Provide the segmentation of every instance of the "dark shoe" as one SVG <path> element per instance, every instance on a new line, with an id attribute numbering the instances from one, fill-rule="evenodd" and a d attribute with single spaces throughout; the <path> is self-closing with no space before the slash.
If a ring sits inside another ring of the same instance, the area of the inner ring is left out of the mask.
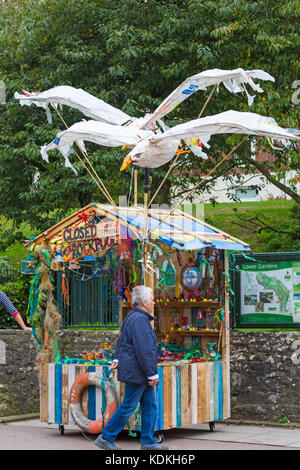
<path id="1" fill-rule="evenodd" d="M 168 447 L 166 446 L 159 445 L 158 443 L 147 445 L 141 443 L 140 451 L 141 450 L 168 450 Z"/>
<path id="2" fill-rule="evenodd" d="M 102 449 L 107 450 L 123 450 L 120 448 L 116 447 L 114 443 L 103 439 L 102 436 L 103 435 L 99 435 L 97 439 L 94 441 L 95 445 Z"/>

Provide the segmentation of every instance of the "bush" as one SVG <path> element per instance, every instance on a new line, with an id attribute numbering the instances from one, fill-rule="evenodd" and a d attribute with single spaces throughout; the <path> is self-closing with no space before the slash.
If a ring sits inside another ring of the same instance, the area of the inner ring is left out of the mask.
<path id="1" fill-rule="evenodd" d="M 20 312 L 25 324 L 28 323 L 26 319 L 26 313 L 28 305 L 29 295 L 31 276 L 21 276 L 20 279 L 0 284 L 0 289 L 4 292 L 14 305 L 16 309 Z M 0 329 L 18 329 L 19 327 L 17 323 L 6 310 L 3 306 L 0 306 Z"/>
<path id="2" fill-rule="evenodd" d="M 4 283 L 13 281 L 17 280 L 17 273 L 15 269 L 11 266 L 8 259 L 4 257 L 0 257 L 0 284 L 4 284 Z"/>

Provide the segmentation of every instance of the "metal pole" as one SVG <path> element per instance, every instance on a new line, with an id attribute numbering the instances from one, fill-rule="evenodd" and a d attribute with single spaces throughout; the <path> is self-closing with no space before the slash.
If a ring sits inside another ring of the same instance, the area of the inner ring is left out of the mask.
<path id="1" fill-rule="evenodd" d="M 138 199 L 137 198 L 137 171 L 138 171 L 136 166 L 134 166 L 134 206 L 137 206 Z"/>
<path id="2" fill-rule="evenodd" d="M 150 187 L 149 168 L 145 168 L 144 185 L 144 223 L 145 227 L 144 236 L 144 267 L 145 268 L 147 261 L 147 256 L 149 248 L 149 246 L 147 242 L 148 236 L 148 198 Z M 153 273 L 148 273 L 144 268 L 144 281 L 144 285 L 153 289 L 154 285 Z"/>
<path id="3" fill-rule="evenodd" d="M 148 236 L 148 195 L 150 187 L 149 180 L 149 168 L 145 168 L 144 185 L 144 216 L 145 224 L 144 240 L 146 240 Z"/>

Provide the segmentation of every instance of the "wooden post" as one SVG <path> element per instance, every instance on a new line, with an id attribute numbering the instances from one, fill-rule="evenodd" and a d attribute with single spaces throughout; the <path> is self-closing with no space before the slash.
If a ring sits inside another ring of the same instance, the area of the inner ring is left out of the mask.
<path id="1" fill-rule="evenodd" d="M 150 187 L 149 180 L 149 169 L 145 168 L 144 192 L 144 223 L 145 227 L 144 236 L 144 286 L 150 287 L 153 292 L 154 297 L 154 274 L 152 270 L 146 271 L 147 256 L 149 252 L 149 245 L 145 242 L 148 238 L 148 195 Z M 152 320 L 151 324 L 154 329 L 154 323 Z"/>
<path id="2" fill-rule="evenodd" d="M 48 328 L 44 327 L 44 340 L 42 348 L 43 349 L 41 349 L 43 353 L 46 349 L 48 345 L 49 337 L 49 333 Z M 42 287 L 45 282 L 45 281 L 47 278 L 47 273 L 44 272 L 42 275 L 41 280 L 41 285 Z M 41 243 L 41 249 L 45 249 L 47 248 L 47 244 L 45 240 L 44 239 Z M 44 255 L 41 254 L 41 261 L 45 258 Z"/>
<path id="3" fill-rule="evenodd" d="M 146 241 L 148 237 L 148 203 L 149 183 L 149 168 L 145 168 L 144 188 L 144 240 Z"/>
<path id="4" fill-rule="evenodd" d="M 229 288 L 228 284 L 229 268 L 228 251 L 225 249 L 224 254 L 225 288 L 225 302 L 224 309 L 225 319 L 223 333 L 222 349 L 223 369 L 223 394 L 224 418 L 230 417 L 230 338 L 229 334 L 230 328 L 229 313 Z"/>
<path id="5" fill-rule="evenodd" d="M 144 235 L 144 266 L 146 266 L 147 258 L 147 256 L 149 252 L 149 245 L 145 242 L 148 238 L 148 198 L 150 186 L 149 179 L 149 169 L 145 168 L 144 192 L 144 224 L 145 228 Z M 154 274 L 152 271 L 148 272 L 147 273 L 145 269 L 144 272 L 144 285 L 148 287 L 154 288 Z"/>

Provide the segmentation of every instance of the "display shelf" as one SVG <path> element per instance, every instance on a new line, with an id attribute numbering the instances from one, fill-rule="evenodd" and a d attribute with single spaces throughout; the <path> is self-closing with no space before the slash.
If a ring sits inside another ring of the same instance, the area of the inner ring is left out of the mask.
<path id="1" fill-rule="evenodd" d="M 173 330 L 174 333 L 177 333 L 183 336 L 218 336 L 220 335 L 220 331 L 209 330 L 197 331 L 183 331 Z"/>
<path id="2" fill-rule="evenodd" d="M 192 307 L 190 308 L 198 307 L 205 308 L 216 307 L 220 307 L 220 302 L 218 301 L 209 301 L 211 300 L 205 301 L 183 301 L 183 302 L 179 300 L 180 301 L 164 301 L 160 302 L 160 301 L 155 303 L 155 307 L 161 305 L 161 306 L 165 306 L 173 308 L 177 307 L 178 309 L 179 307 L 183 308 Z"/>
<path id="3" fill-rule="evenodd" d="M 179 301 L 168 301 L 165 300 L 161 301 L 155 302 L 155 307 L 162 306 L 162 307 L 179 308 L 185 308 L 189 307 L 193 308 L 196 307 L 203 308 L 220 307 L 220 302 L 218 301 L 206 300 L 208 301 Z M 132 308 L 129 304 L 125 303 L 121 303 L 120 306 L 124 308 Z"/>

